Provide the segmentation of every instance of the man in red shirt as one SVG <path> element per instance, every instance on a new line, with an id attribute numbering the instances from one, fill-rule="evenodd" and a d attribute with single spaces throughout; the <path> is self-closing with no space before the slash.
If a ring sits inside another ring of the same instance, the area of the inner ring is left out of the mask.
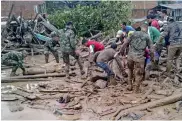
<path id="1" fill-rule="evenodd" d="M 104 49 L 104 45 L 101 43 L 94 40 L 90 40 L 84 39 L 83 38 L 82 43 L 84 46 L 89 47 L 90 51 L 90 54 L 95 53 L 95 52 L 100 51 Z"/>
<path id="2" fill-rule="evenodd" d="M 82 39 L 82 45 L 87 46 L 85 47 L 89 47 L 89 54 L 90 52 L 89 56 L 89 60 L 90 64 L 88 66 L 88 72 L 87 77 L 89 74 L 90 80 L 92 77 L 92 67 L 91 69 L 93 62 L 92 62 L 94 54 L 94 53 L 100 51 L 104 50 L 104 48 L 105 48 L 103 44 L 94 40 L 92 40 Z"/>
<path id="3" fill-rule="evenodd" d="M 156 20 L 154 15 L 149 15 L 147 16 L 148 22 L 150 25 L 151 26 L 155 27 L 156 28 L 160 31 L 160 27 L 158 21 Z"/>

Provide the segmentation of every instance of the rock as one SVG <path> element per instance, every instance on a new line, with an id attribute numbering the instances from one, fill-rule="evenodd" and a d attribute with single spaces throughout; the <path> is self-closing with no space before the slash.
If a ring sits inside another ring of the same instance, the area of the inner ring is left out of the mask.
<path id="1" fill-rule="evenodd" d="M 96 87 L 102 89 L 106 87 L 107 85 L 107 81 L 99 80 L 97 80 L 95 84 Z"/>
<path id="2" fill-rule="evenodd" d="M 75 104 L 74 109 L 77 110 L 82 109 L 82 105 L 80 104 L 76 105 Z"/>

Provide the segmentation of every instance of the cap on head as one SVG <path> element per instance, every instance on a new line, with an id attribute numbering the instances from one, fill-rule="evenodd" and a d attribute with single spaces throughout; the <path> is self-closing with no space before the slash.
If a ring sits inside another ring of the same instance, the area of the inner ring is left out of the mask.
<path id="1" fill-rule="evenodd" d="M 111 48 L 116 49 L 117 48 L 117 44 L 116 43 L 112 43 L 111 46 Z"/>
<path id="2" fill-rule="evenodd" d="M 50 34 L 52 38 L 54 37 L 58 37 L 58 34 L 54 31 L 52 32 L 50 33 L 52 34 Z"/>
<path id="3" fill-rule="evenodd" d="M 116 37 L 118 38 L 119 36 L 120 38 L 123 33 L 122 29 L 121 31 L 120 29 L 117 33 Z"/>
<path id="4" fill-rule="evenodd" d="M 82 45 L 86 43 L 88 40 L 84 38 L 82 40 Z"/>

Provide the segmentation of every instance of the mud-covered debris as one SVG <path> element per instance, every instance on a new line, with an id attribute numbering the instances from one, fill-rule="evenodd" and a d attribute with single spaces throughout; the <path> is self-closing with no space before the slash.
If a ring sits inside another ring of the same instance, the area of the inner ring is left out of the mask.
<path id="1" fill-rule="evenodd" d="M 102 89 L 106 87 L 107 85 L 107 81 L 99 80 L 97 80 L 95 84 L 96 88 L 98 88 Z"/>
<path id="2" fill-rule="evenodd" d="M 137 120 L 141 118 L 141 117 L 145 115 L 144 113 L 136 113 L 133 112 L 129 113 L 125 115 L 122 117 L 121 116 L 121 120 Z"/>
<path id="3" fill-rule="evenodd" d="M 64 95 L 57 100 L 59 103 L 66 103 L 70 102 L 71 97 L 68 95 L 66 94 Z"/>
<path id="4" fill-rule="evenodd" d="M 182 101 L 178 101 L 177 103 L 176 101 L 176 106 L 175 104 L 177 112 L 181 111 L 179 110 L 182 109 Z"/>

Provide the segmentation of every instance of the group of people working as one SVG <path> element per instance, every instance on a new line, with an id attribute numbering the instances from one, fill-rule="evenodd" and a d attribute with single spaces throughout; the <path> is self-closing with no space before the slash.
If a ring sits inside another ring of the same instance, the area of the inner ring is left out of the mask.
<path id="1" fill-rule="evenodd" d="M 116 37 L 116 41 L 111 44 L 110 48 L 105 48 L 103 44 L 95 40 L 90 40 L 83 38 L 81 42 L 83 46 L 89 47 L 89 61 L 90 63 L 89 68 L 93 68 L 93 62 L 97 66 L 103 69 L 107 74 L 106 81 L 111 84 L 116 84 L 115 75 L 112 69 L 109 67 L 108 62 L 115 59 L 123 77 L 126 78 L 128 77 L 128 90 L 133 90 L 134 92 L 138 92 L 142 81 L 149 78 L 150 70 L 155 69 L 159 69 L 158 65 L 159 63 L 159 58 L 161 54 L 163 47 L 167 47 L 167 65 L 166 69 L 165 74 L 169 74 L 172 66 L 173 59 L 178 60 L 182 51 L 182 26 L 177 22 L 167 16 L 167 12 L 165 10 L 161 12 L 161 16 L 163 17 L 163 21 L 162 25 L 153 15 L 147 15 L 147 21 L 143 23 L 140 27 L 141 27 L 141 31 L 135 31 L 134 27 L 128 26 L 125 21 L 121 25 L 122 29 L 118 31 Z M 57 63 L 59 63 L 59 56 L 58 51 L 56 48 L 57 45 L 60 46 L 64 63 L 66 64 L 65 68 L 66 78 L 70 79 L 69 73 L 70 63 L 69 55 L 73 56 L 77 61 L 80 68 L 80 74 L 82 75 L 85 73 L 82 64 L 80 60 L 80 54 L 77 50 L 77 45 L 76 36 L 73 29 L 73 23 L 69 21 L 66 25 L 66 28 L 61 30 L 52 32 L 51 34 L 52 40 L 46 41 L 44 55 L 45 53 L 45 62 L 48 63 L 49 53 L 51 51 L 55 58 Z M 16 53 L 12 54 L 8 53 L 2 57 L 2 62 L 5 64 L 9 62 L 5 60 L 12 60 L 16 58 L 16 66 L 22 67 L 22 59 L 24 54 L 22 54 L 21 59 Z M 125 66 L 120 60 L 120 56 L 127 58 L 127 66 L 129 70 L 127 74 L 125 70 Z M 12 75 L 16 75 L 15 74 L 17 67 L 12 70 Z M 179 62 L 176 62 L 177 66 L 177 69 L 179 69 Z M 22 68 L 24 74 L 26 69 Z M 118 47 L 119 51 L 116 51 Z"/>

